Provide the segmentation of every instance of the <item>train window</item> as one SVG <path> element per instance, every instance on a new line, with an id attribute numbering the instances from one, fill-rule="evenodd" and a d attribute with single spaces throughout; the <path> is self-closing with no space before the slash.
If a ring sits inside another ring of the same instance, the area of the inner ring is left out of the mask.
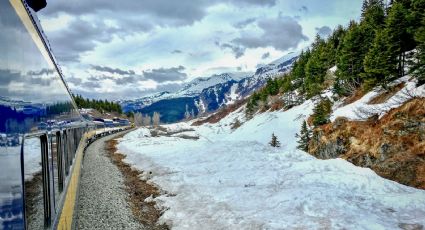
<path id="1" fill-rule="evenodd" d="M 78 135 L 74 137 L 63 134 L 58 137 L 57 132 L 63 130 L 84 125 L 81 117 L 62 78 L 59 70 L 41 31 L 37 26 L 36 17 L 30 9 L 20 0 L 5 0 L 0 2 L 0 27 L 3 31 L 0 35 L 0 229 L 44 229 L 44 219 L 48 225 L 53 226 L 60 202 L 66 188 L 66 183 L 75 150 L 75 143 L 79 142 Z"/>

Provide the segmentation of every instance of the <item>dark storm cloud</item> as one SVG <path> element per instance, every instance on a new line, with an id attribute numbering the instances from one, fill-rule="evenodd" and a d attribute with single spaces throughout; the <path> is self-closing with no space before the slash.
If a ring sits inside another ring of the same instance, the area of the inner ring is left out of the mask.
<path id="1" fill-rule="evenodd" d="M 105 72 L 113 74 L 126 75 L 133 75 L 136 73 L 132 70 L 124 70 L 117 68 L 106 67 L 106 66 L 91 65 L 92 69 L 102 72 Z"/>
<path id="2" fill-rule="evenodd" d="M 235 58 L 238 58 L 244 55 L 245 51 L 245 48 L 240 46 L 227 43 L 221 44 L 218 43 L 219 47 L 223 49 L 229 48 L 230 49 L 231 49 L 235 56 Z"/>
<path id="3" fill-rule="evenodd" d="M 282 51 L 287 50 L 291 48 L 296 48 L 299 43 L 308 39 L 302 32 L 302 27 L 297 21 L 290 17 L 280 17 L 273 19 L 265 19 L 258 21 L 257 25 L 263 32 L 261 36 L 254 36 L 249 34 L 233 40 L 233 43 L 247 48 L 251 48 L 266 47 L 270 46 Z"/>
<path id="4" fill-rule="evenodd" d="M 270 53 L 268 51 L 266 54 L 265 52 L 262 56 L 262 59 L 268 59 L 266 58 L 270 57 Z"/>
<path id="5" fill-rule="evenodd" d="M 160 83 L 162 82 L 171 81 L 181 81 L 186 79 L 187 78 L 187 74 L 182 72 L 186 68 L 182 66 L 178 66 L 180 67 L 165 68 L 153 69 L 149 71 L 144 71 L 143 74 L 146 79 L 150 79 Z"/>
<path id="6" fill-rule="evenodd" d="M 316 28 L 315 28 L 318 35 L 323 38 L 326 37 L 332 33 L 332 29 L 331 28 L 327 26 L 322 26 L 324 27 Z"/>
<path id="7" fill-rule="evenodd" d="M 250 24 L 254 23 L 256 20 L 256 18 L 248 18 L 248 19 L 241 21 L 235 24 L 234 23 L 234 27 L 240 29 L 244 28 Z"/>

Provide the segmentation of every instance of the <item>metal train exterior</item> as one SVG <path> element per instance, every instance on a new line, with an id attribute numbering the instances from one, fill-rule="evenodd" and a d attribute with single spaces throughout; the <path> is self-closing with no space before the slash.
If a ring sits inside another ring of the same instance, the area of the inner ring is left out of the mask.
<path id="1" fill-rule="evenodd" d="M 106 129 L 102 124 L 85 120 L 78 111 L 44 34 L 37 19 L 35 11 L 43 7 L 43 3 L 39 4 L 38 0 L 0 0 L 0 26 L 1 30 L 0 39 L 0 229 L 73 229 L 75 210 L 77 206 L 78 185 L 84 148 L 96 138 L 114 132 L 124 130 L 123 126 Z"/>

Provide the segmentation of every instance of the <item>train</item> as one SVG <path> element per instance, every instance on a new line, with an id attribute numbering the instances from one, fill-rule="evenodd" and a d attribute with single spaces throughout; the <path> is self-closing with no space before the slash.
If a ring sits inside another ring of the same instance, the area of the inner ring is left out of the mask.
<path id="1" fill-rule="evenodd" d="M 80 172 L 84 150 L 90 143 L 100 137 L 125 130 L 131 127 L 130 121 L 123 119 L 90 120 L 82 116 L 79 111 L 48 41 L 37 18 L 37 12 L 46 6 L 46 0 L 1 0 L 0 5 L 0 27 L 3 31 L 0 35 L 0 229 L 74 229 L 75 211 L 78 206 L 78 191 Z"/>

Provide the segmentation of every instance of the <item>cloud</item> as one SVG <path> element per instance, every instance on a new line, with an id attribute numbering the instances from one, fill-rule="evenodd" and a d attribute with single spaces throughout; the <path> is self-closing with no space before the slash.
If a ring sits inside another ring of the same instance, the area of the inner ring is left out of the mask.
<path id="1" fill-rule="evenodd" d="M 96 89 L 101 88 L 101 83 L 98 81 L 87 81 L 81 84 L 81 85 L 86 88 L 89 89 Z"/>
<path id="2" fill-rule="evenodd" d="M 262 30 L 262 34 L 260 36 L 256 36 L 249 33 L 242 36 L 233 40 L 232 43 L 238 45 L 242 46 L 246 48 L 273 47 L 278 50 L 284 51 L 292 48 L 296 48 L 300 42 L 308 40 L 308 39 L 302 32 L 302 27 L 297 21 L 290 17 L 278 17 L 273 19 L 265 19 L 258 21 L 257 26 Z"/>
<path id="3" fill-rule="evenodd" d="M 270 57 L 270 53 L 268 52 L 266 53 L 264 53 L 261 58 L 264 59 L 268 59 L 266 58 Z"/>
<path id="4" fill-rule="evenodd" d="M 228 48 L 231 49 L 235 56 L 235 58 L 239 58 L 244 55 L 246 49 L 245 48 L 240 46 L 227 43 L 222 44 L 218 43 L 216 43 L 220 48 L 224 49 Z"/>
<path id="5" fill-rule="evenodd" d="M 180 67 L 165 68 L 153 69 L 149 71 L 143 71 L 143 76 L 147 79 L 153 80 L 160 83 L 162 82 L 173 81 L 182 81 L 186 79 L 187 78 L 187 74 L 182 72 L 186 68 L 182 66 L 178 66 Z"/>
<path id="6" fill-rule="evenodd" d="M 135 71 L 131 70 L 124 70 L 117 68 L 106 67 L 106 66 L 91 65 L 92 69 L 102 72 L 105 72 L 113 74 L 124 75 L 134 75 L 135 73 Z"/>
<path id="7" fill-rule="evenodd" d="M 93 82 L 101 82 L 105 80 L 109 80 L 113 81 L 116 85 L 123 85 L 134 84 L 147 79 L 143 76 L 135 74 L 135 72 L 131 70 L 127 71 L 106 67 L 94 66 L 96 70 L 106 73 L 114 74 L 118 74 L 120 76 L 108 76 L 104 74 L 98 75 L 92 75 L 86 80 Z"/>
<path id="8" fill-rule="evenodd" d="M 300 12 L 308 12 L 308 8 L 304 5 L 300 7 L 302 8 L 299 9 Z"/>
<path id="9" fill-rule="evenodd" d="M 106 43 L 111 41 L 115 32 L 120 31 L 116 28 L 114 28 L 107 25 L 102 21 L 98 20 L 91 20 L 75 19 L 69 26 L 62 30 L 49 33 L 49 40 L 51 44 L 53 51 L 59 60 L 67 62 L 73 61 L 74 62 L 79 60 L 80 54 L 89 51 L 93 50 L 97 45 L 97 43 Z"/>
<path id="10" fill-rule="evenodd" d="M 65 79 L 66 81 L 75 85 L 78 86 L 82 84 L 82 79 L 80 78 L 74 77 L 76 76 L 70 76 L 72 77 L 68 77 Z"/>
<path id="11" fill-rule="evenodd" d="M 238 22 L 235 25 L 234 23 L 234 27 L 240 29 L 244 28 L 250 24 L 254 23 L 256 20 L 256 18 L 248 18 L 248 19 Z"/>
<path id="12" fill-rule="evenodd" d="M 38 76 L 43 75 L 47 75 L 54 74 L 56 71 L 52 69 L 48 69 L 44 68 L 38 71 L 30 71 L 26 74 L 29 75 Z"/>
<path id="13" fill-rule="evenodd" d="M 57 81 L 57 76 L 48 76 L 53 74 L 55 72 L 52 70 L 44 69 L 32 71 L 30 71 L 27 73 L 22 73 L 15 71 L 14 71 L 7 69 L 0 69 L 0 85 L 7 85 L 13 82 L 24 83 L 22 84 L 33 85 L 47 86 L 51 85 L 54 81 L 55 84 Z"/>
<path id="14" fill-rule="evenodd" d="M 315 28 L 318 35 L 319 33 L 320 37 L 324 38 L 328 36 L 332 33 L 332 29 L 330 27 L 326 26 L 323 26 L 319 28 Z"/>
<path id="15" fill-rule="evenodd" d="M 245 5 L 268 6 L 273 6 L 276 4 L 276 0 L 197 0 L 196 3 L 191 0 L 170 1 L 166 0 L 146 0 L 140 1 L 128 0 L 114 1 L 92 0 L 88 1 L 84 0 L 77 1 L 53 1 L 49 2 L 49 6 L 41 12 L 45 15 L 54 16 L 61 12 L 77 16 L 81 15 L 94 14 L 101 12 L 105 14 L 112 14 L 126 17 L 131 22 L 140 22 L 137 15 L 148 15 L 154 25 L 164 25 L 168 26 L 183 25 L 189 25 L 204 18 L 207 13 L 207 8 L 217 4 L 224 3 L 231 4 L 236 6 Z"/>
<path id="16" fill-rule="evenodd" d="M 179 54 L 184 52 L 182 51 L 177 49 L 175 50 L 174 50 L 170 53 L 175 54 Z"/>

